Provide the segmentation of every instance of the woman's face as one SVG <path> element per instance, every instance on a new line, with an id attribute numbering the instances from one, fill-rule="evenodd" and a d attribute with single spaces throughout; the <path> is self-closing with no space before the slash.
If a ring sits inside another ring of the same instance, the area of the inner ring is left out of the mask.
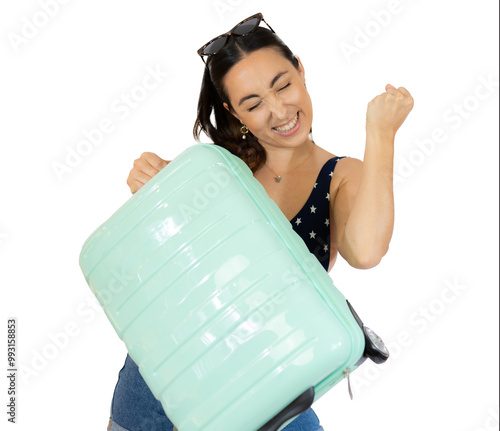
<path id="1" fill-rule="evenodd" d="M 234 110 L 233 115 L 246 125 L 259 142 L 274 147 L 296 147 L 307 141 L 311 129 L 313 116 L 312 103 L 309 95 L 305 87 L 305 76 L 304 69 L 300 61 L 298 70 L 283 56 L 273 48 L 265 48 L 251 53 L 231 68 L 224 78 L 224 84 L 231 104 Z M 223 105 L 229 110 L 228 105 Z"/>

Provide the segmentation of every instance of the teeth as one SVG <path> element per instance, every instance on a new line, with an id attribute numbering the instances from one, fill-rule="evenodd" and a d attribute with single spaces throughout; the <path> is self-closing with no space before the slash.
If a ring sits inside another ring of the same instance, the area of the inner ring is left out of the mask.
<path id="1" fill-rule="evenodd" d="M 287 132 L 293 129 L 296 125 L 298 121 L 298 112 L 295 117 L 289 125 L 282 127 L 275 127 L 274 129 L 280 132 L 286 133 Z"/>

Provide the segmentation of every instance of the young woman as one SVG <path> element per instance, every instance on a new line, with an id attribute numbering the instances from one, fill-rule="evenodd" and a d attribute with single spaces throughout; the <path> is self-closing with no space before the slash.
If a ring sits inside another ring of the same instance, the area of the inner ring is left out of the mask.
<path id="1" fill-rule="evenodd" d="M 259 26 L 263 20 L 262 14 L 257 14 L 240 23 L 228 33 L 209 42 L 198 51 L 206 65 L 202 85 L 194 134 L 199 139 L 202 130 L 217 144 L 227 149 L 247 163 L 256 178 L 279 207 L 308 247 L 328 272 L 333 268 L 338 252 L 355 269 L 368 269 L 376 266 L 387 252 L 394 227 L 393 168 L 395 134 L 413 108 L 413 99 L 405 88 L 388 85 L 385 92 L 372 100 L 368 105 L 366 124 L 366 145 L 364 162 L 351 157 L 337 157 L 311 141 L 313 111 L 311 99 L 307 91 L 304 66 L 268 25 L 269 29 Z M 173 425 L 145 383 L 128 354 L 114 391 L 108 431 L 164 431 L 173 429 Z M 133 194 L 169 163 L 152 153 L 145 153 L 135 161 L 127 182 Z M 322 431 L 317 415 L 310 408 L 285 427 L 284 431 Z"/>

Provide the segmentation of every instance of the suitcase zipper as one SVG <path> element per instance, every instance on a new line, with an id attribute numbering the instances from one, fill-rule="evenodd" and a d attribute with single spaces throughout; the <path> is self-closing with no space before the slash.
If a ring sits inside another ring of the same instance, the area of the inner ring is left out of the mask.
<path id="1" fill-rule="evenodd" d="M 344 377 L 348 376 L 347 377 L 348 385 L 348 392 L 351 399 L 352 401 L 353 399 L 353 394 L 351 389 L 350 378 L 350 374 L 351 372 L 350 368 L 346 368 L 348 369 L 344 370 Z"/>

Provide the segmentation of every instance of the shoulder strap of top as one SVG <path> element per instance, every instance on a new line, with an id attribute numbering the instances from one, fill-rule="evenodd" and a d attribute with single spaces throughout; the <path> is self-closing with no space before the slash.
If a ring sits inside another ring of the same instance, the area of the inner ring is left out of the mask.
<path id="1" fill-rule="evenodd" d="M 324 189 L 328 190 L 330 189 L 331 179 L 333 178 L 333 174 L 338 161 L 343 158 L 346 158 L 347 156 L 337 157 L 331 159 L 327 161 L 321 170 L 316 183 Z M 326 181 L 319 181 L 326 178 Z"/>

